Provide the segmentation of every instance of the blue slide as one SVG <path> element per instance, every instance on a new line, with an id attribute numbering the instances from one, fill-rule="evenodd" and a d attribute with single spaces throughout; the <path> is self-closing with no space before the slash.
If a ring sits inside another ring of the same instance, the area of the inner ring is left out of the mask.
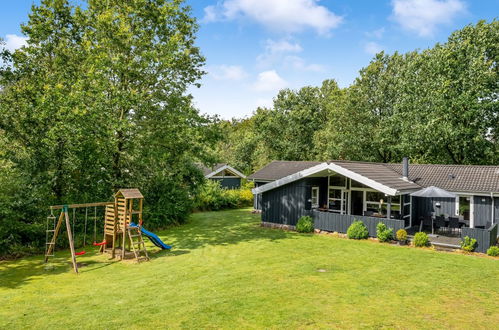
<path id="1" fill-rule="evenodd" d="M 155 234 L 141 227 L 141 233 L 145 235 L 153 244 L 162 249 L 165 249 L 170 250 L 172 247 L 166 244 Z M 137 226 L 134 222 L 130 223 L 130 226 L 137 227 Z"/>

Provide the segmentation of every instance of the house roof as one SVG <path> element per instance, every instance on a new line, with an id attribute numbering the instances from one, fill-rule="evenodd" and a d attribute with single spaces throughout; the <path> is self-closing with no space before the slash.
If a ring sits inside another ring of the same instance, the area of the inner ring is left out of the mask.
<path id="1" fill-rule="evenodd" d="M 248 176 L 248 179 L 258 181 L 274 181 L 285 177 L 311 167 L 321 164 L 321 162 L 313 161 L 273 161 L 254 173 Z"/>
<path id="2" fill-rule="evenodd" d="M 140 198 L 144 198 L 139 189 L 133 188 L 131 189 L 120 189 L 116 194 L 116 195 L 121 194 L 124 198 L 129 199 Z"/>
<path id="3" fill-rule="evenodd" d="M 325 163 L 315 162 L 291 162 L 275 161 L 248 177 L 255 180 L 262 179 L 272 182 L 254 189 L 254 193 L 260 193 L 308 176 L 325 176 L 333 172 L 338 173 L 389 195 L 393 195 L 405 191 L 413 191 L 433 185 L 454 192 L 478 192 L 482 193 L 499 192 L 499 166 L 455 165 L 410 164 L 409 169 L 409 180 L 405 180 L 402 176 L 402 164 L 393 164 L 351 161 L 333 161 Z"/>
<path id="4" fill-rule="evenodd" d="M 422 187 L 435 186 L 453 192 L 480 192 L 484 193 L 495 192 L 499 192 L 499 166 L 465 165 L 449 165 L 427 164 L 410 164 L 409 169 L 409 178 Z M 402 164 L 386 164 L 386 166 L 401 174 L 402 172 Z"/>
<path id="5" fill-rule="evenodd" d="M 202 164 L 196 164 L 201 170 L 206 178 L 209 178 L 215 176 L 221 172 L 225 170 L 227 170 L 237 176 L 242 178 L 246 178 L 246 176 L 245 175 L 229 165 L 225 163 L 219 163 L 212 167 L 208 167 Z"/>

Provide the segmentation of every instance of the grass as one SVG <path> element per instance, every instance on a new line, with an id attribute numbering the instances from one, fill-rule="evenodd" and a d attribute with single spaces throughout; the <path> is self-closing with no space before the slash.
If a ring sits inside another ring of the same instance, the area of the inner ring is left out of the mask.
<path id="1" fill-rule="evenodd" d="M 259 227 L 259 216 L 250 214 L 248 210 L 195 213 L 187 224 L 158 234 L 164 241 L 175 246 L 171 252 L 161 251 L 149 244 L 152 257 L 150 262 L 140 264 L 112 262 L 105 256 L 90 251 L 78 260 L 85 265 L 78 276 L 72 273 L 67 251 L 57 252 L 58 258 L 48 266 L 43 264 L 41 256 L 0 263 L 0 328 L 165 328 L 353 328 L 366 327 L 373 328 L 488 328 L 499 323 L 499 260 L 401 247 L 367 241 L 356 241 L 320 235 L 300 234 Z"/>

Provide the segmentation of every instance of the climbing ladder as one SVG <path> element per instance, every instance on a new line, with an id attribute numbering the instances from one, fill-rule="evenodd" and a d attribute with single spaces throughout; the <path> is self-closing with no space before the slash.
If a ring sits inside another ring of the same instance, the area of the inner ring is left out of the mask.
<path id="1" fill-rule="evenodd" d="M 138 226 L 128 226 L 127 229 L 129 239 L 131 244 L 132 250 L 137 261 L 140 262 L 141 260 L 148 261 L 149 259 L 145 245 L 142 236 L 140 229 Z"/>
<path id="2" fill-rule="evenodd" d="M 47 217 L 46 226 L 46 240 L 45 259 L 48 259 L 48 257 L 54 257 L 55 243 L 55 234 L 57 221 L 55 220 L 57 219 L 53 214 L 52 209 L 51 211 L 51 215 Z"/>

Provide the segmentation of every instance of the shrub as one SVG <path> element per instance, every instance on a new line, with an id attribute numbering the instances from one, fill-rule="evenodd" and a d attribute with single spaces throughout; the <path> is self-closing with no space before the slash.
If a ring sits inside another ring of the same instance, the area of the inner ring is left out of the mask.
<path id="1" fill-rule="evenodd" d="M 298 221 L 296 227 L 296 231 L 300 232 L 301 233 L 308 233 L 313 232 L 314 228 L 314 224 L 313 219 L 309 216 L 302 216 Z"/>
<path id="2" fill-rule="evenodd" d="M 477 240 L 473 238 L 466 236 L 463 240 L 461 244 L 461 248 L 466 251 L 469 252 L 473 252 L 475 249 L 477 245 Z"/>
<path id="3" fill-rule="evenodd" d="M 221 187 L 219 182 L 207 180 L 200 188 L 195 200 L 195 208 L 199 210 L 217 210 L 251 206 L 253 202 L 253 195 L 250 188 L 244 187 L 240 189 L 225 189 Z"/>
<path id="4" fill-rule="evenodd" d="M 423 232 L 417 232 L 414 237 L 414 245 L 417 247 L 424 247 L 429 245 L 429 239 L 427 234 Z"/>
<path id="5" fill-rule="evenodd" d="M 491 246 L 487 251 L 487 255 L 492 256 L 499 256 L 499 246 Z"/>
<path id="6" fill-rule="evenodd" d="M 385 242 L 389 241 L 393 239 L 393 230 L 392 228 L 388 228 L 384 223 L 380 222 L 379 221 L 376 228 L 377 236 L 380 242 Z"/>
<path id="7" fill-rule="evenodd" d="M 367 239 L 369 235 L 368 230 L 364 223 L 361 221 L 354 221 L 347 231 L 347 237 L 350 239 Z"/>
<path id="8" fill-rule="evenodd" d="M 396 233 L 396 237 L 398 241 L 405 242 L 407 239 L 407 233 L 405 229 L 399 229 Z"/>

